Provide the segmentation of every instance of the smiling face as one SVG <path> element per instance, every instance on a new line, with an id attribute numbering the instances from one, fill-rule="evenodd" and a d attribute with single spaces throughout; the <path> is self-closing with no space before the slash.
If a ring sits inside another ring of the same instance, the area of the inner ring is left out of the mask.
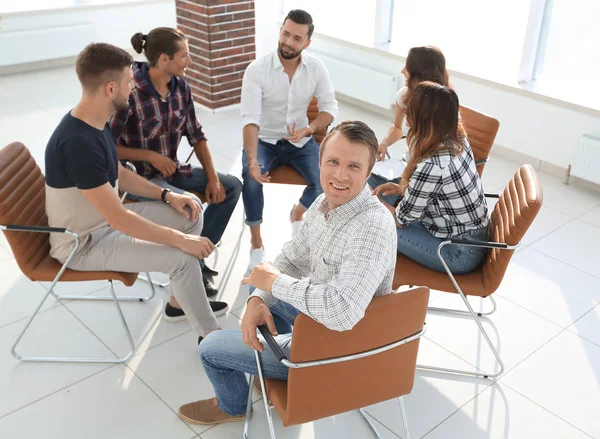
<path id="1" fill-rule="evenodd" d="M 187 40 L 182 40 L 177 43 L 179 47 L 179 49 L 173 56 L 171 60 L 165 55 L 166 64 L 165 65 L 165 70 L 171 75 L 180 77 L 184 77 L 186 72 L 187 67 L 192 64 L 192 61 Z"/>
<path id="2" fill-rule="evenodd" d="M 352 200 L 361 192 L 370 174 L 372 155 L 367 145 L 350 141 L 341 132 L 336 132 L 322 145 L 323 149 L 320 164 L 320 181 L 328 202 L 330 211 Z"/>
<path id="3" fill-rule="evenodd" d="M 306 49 L 310 44 L 310 40 L 308 34 L 308 25 L 296 23 L 290 19 L 286 19 L 280 30 L 280 35 L 278 45 L 278 51 L 280 56 L 284 59 L 293 59 L 299 56 L 305 48 Z"/>

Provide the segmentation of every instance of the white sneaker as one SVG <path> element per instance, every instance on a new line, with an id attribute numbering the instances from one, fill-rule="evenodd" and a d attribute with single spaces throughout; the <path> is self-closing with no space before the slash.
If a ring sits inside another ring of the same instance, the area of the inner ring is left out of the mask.
<path id="1" fill-rule="evenodd" d="M 251 273 L 255 266 L 259 264 L 264 261 L 265 254 L 264 253 L 264 249 L 260 248 L 256 249 L 251 250 L 250 255 L 250 261 L 248 267 L 248 273 Z"/>

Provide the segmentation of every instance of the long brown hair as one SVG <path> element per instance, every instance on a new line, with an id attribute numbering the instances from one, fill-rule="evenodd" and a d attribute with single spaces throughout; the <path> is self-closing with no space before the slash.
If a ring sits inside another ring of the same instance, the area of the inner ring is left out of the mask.
<path id="1" fill-rule="evenodd" d="M 407 121 L 410 127 L 407 137 L 407 141 L 410 151 L 410 158 L 401 178 L 400 187 L 401 195 L 405 192 L 411 177 L 419 163 L 441 150 L 448 150 L 457 155 L 463 152 L 466 133 L 459 117 L 459 100 L 455 91 L 446 86 L 429 81 L 425 81 L 417 85 L 412 92 L 406 108 Z"/>
<path id="2" fill-rule="evenodd" d="M 409 76 L 407 85 L 409 90 L 404 96 L 404 104 L 407 105 L 411 92 L 420 82 L 427 81 L 434 82 L 450 88 L 449 79 L 449 75 L 446 66 L 445 58 L 440 49 L 434 46 L 419 46 L 410 49 L 407 56 L 405 68 Z"/>

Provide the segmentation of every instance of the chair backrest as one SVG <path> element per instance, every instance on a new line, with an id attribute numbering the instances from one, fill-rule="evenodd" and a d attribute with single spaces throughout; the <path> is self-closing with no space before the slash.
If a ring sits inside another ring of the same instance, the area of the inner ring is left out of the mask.
<path id="1" fill-rule="evenodd" d="M 542 206 L 543 198 L 542 188 L 537 174 L 531 165 L 524 165 L 519 168 L 502 193 L 491 214 L 490 235 L 490 241 L 515 245 L 519 243 L 531 225 Z M 514 251 L 508 250 L 490 249 L 482 266 L 482 278 L 486 291 L 493 292 L 499 287 Z"/>
<path id="2" fill-rule="evenodd" d="M 487 159 L 492 147 L 499 128 L 499 121 L 491 116 L 485 114 L 471 108 L 461 105 L 460 112 L 463 124 L 467 133 L 469 143 L 473 151 L 474 157 L 476 161 Z M 477 166 L 478 173 L 481 177 L 485 163 L 482 163 Z"/>
<path id="3" fill-rule="evenodd" d="M 13 225 L 48 226 L 48 221 L 45 211 L 45 182 L 43 174 L 27 148 L 21 142 L 14 142 L 0 150 L 0 224 Z M 31 274 L 41 261 L 48 256 L 50 249 L 49 234 L 43 233 L 15 232 L 4 231 L 5 235 L 20 268 L 25 275 L 31 278 Z"/>
<path id="4" fill-rule="evenodd" d="M 290 370 L 287 385 L 287 405 L 285 425 L 295 425 L 356 409 L 410 393 L 413 388 L 419 339 L 393 349 L 365 358 L 328 365 Z M 392 294 L 374 298 L 366 311 L 364 318 L 350 331 L 337 332 L 329 329 L 302 314 L 295 321 L 290 359 L 294 362 L 306 361 L 344 356 L 370 350 L 395 342 L 418 332 L 423 328 L 428 304 L 429 288 L 419 287 L 402 293 Z"/>
<path id="5" fill-rule="evenodd" d="M 309 124 L 316 118 L 319 113 L 318 101 L 316 97 L 313 97 L 308 107 L 307 111 L 307 115 Z M 327 133 L 327 127 L 313 133 L 313 136 L 316 142 L 320 145 Z"/>

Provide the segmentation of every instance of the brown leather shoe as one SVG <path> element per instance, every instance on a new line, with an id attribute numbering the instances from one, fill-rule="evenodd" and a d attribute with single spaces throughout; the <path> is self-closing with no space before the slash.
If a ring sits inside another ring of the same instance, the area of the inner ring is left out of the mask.
<path id="1" fill-rule="evenodd" d="M 202 400 L 182 405 L 179 409 L 178 414 L 184 421 L 195 424 L 208 425 L 230 422 L 244 421 L 246 415 L 236 416 L 230 416 L 219 408 L 216 398 L 211 398 L 213 399 Z"/>

